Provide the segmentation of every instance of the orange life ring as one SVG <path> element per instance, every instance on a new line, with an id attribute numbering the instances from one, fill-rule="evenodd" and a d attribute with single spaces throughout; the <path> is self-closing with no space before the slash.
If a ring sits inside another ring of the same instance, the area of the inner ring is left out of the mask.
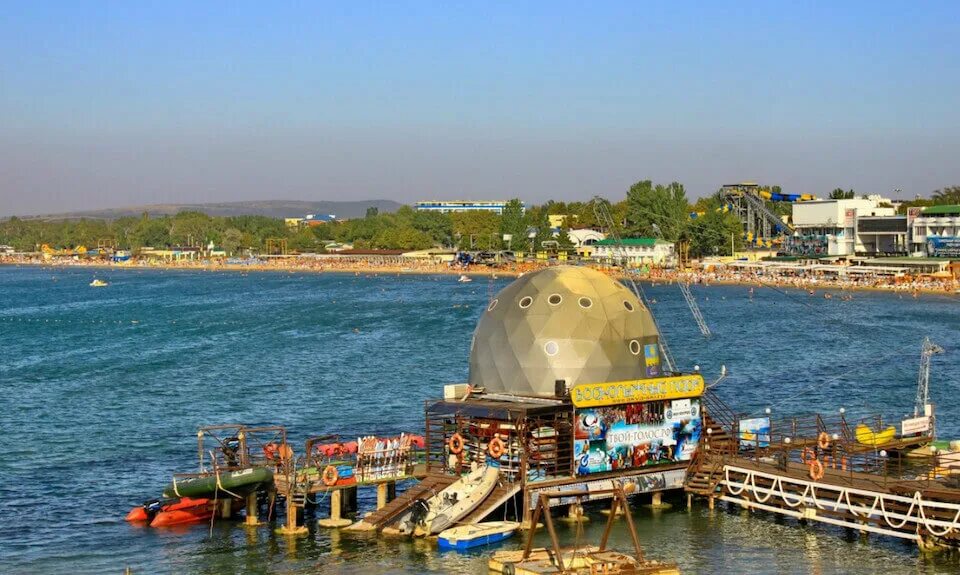
<path id="1" fill-rule="evenodd" d="M 454 433 L 450 438 L 448 442 L 449 448 L 451 453 L 458 455 L 463 452 L 464 446 L 464 440 L 462 436 L 458 433 Z"/>
<path id="2" fill-rule="evenodd" d="M 819 460 L 815 459 L 808 464 L 810 468 L 809 473 L 810 478 L 814 480 L 814 481 L 818 481 L 823 478 L 824 474 L 824 466 Z"/>
<path id="3" fill-rule="evenodd" d="M 271 461 L 275 460 L 278 454 L 278 447 L 276 443 L 271 442 L 264 445 L 263 450 L 266 459 Z"/>
<path id="4" fill-rule="evenodd" d="M 809 464 L 810 462 L 815 460 L 815 455 L 812 449 L 808 447 L 804 447 L 802 451 L 801 459 L 804 464 Z"/>
<path id="5" fill-rule="evenodd" d="M 821 432 L 818 436 L 817 444 L 821 449 L 825 450 L 829 448 L 830 444 L 830 439 L 829 435 L 825 432 Z"/>
<path id="6" fill-rule="evenodd" d="M 324 470 L 322 476 L 322 480 L 323 484 L 329 487 L 335 485 L 339 477 L 336 467 L 332 465 L 328 465 Z"/>
<path id="7" fill-rule="evenodd" d="M 504 442 L 498 436 L 494 436 L 488 444 L 488 452 L 490 456 L 494 459 L 498 459 L 504 454 L 505 448 Z"/>

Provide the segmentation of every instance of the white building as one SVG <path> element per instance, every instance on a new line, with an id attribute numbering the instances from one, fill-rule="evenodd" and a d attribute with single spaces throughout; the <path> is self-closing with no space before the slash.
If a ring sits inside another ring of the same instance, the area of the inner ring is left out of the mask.
<path id="1" fill-rule="evenodd" d="M 606 263 L 617 263 L 637 267 L 644 265 L 671 266 L 675 264 L 676 253 L 674 243 L 652 238 L 628 238 L 621 240 L 619 246 L 615 240 L 605 239 L 594 243 L 593 259 Z M 621 261 L 626 258 L 626 262 Z"/>
<path id="2" fill-rule="evenodd" d="M 498 214 L 502 214 L 508 201 L 495 200 L 497 201 L 421 201 L 416 203 L 415 207 L 417 211 L 426 211 L 443 213 L 476 211 L 491 211 Z"/>
<path id="3" fill-rule="evenodd" d="M 889 206 L 889 201 L 879 196 L 868 196 L 868 198 L 828 200 L 818 200 L 794 203 L 792 207 L 792 220 L 795 231 L 793 236 L 786 238 L 783 248 L 786 252 L 797 255 L 854 255 L 859 248 L 863 252 L 863 245 L 858 245 L 857 236 L 857 219 L 861 217 L 896 216 L 896 209 Z"/>
<path id="4" fill-rule="evenodd" d="M 578 254 L 583 257 L 591 257 L 594 252 L 594 245 L 602 241 L 606 238 L 605 234 L 592 229 L 578 229 L 568 231 L 568 236 L 573 243 Z"/>
<path id="5" fill-rule="evenodd" d="M 936 257 L 946 257 L 960 259 L 960 205 L 940 205 L 923 208 L 910 208 L 907 217 L 911 231 L 911 248 L 913 255 Z"/>

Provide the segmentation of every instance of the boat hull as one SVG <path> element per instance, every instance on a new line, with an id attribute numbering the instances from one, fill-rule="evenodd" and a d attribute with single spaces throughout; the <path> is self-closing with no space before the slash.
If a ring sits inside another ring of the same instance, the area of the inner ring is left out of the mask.
<path id="1" fill-rule="evenodd" d="M 163 497 L 202 497 L 213 496 L 219 489 L 220 493 L 226 496 L 232 494 L 245 495 L 253 491 L 262 484 L 272 482 L 273 474 L 271 470 L 266 468 L 252 468 L 231 472 L 226 472 L 219 474 L 219 483 L 216 475 L 177 480 L 166 487 L 163 492 Z"/>

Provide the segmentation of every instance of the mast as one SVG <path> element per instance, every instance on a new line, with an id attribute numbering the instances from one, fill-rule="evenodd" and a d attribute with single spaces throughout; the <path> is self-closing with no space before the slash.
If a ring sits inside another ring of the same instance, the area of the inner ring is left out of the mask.
<path id="1" fill-rule="evenodd" d="M 932 417 L 932 409 L 929 408 L 929 375 L 931 359 L 933 355 L 940 354 L 944 352 L 943 348 L 931 341 L 929 337 L 925 337 L 922 344 L 921 354 L 914 414 L 915 417 L 927 415 Z"/>

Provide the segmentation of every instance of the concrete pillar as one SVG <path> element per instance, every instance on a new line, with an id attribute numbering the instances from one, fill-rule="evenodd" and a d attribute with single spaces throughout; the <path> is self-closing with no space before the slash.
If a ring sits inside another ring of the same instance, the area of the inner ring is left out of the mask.
<path id="1" fill-rule="evenodd" d="M 711 496 L 708 499 L 708 508 L 712 510 L 715 506 L 715 498 Z"/>
<path id="2" fill-rule="evenodd" d="M 567 514 L 559 520 L 570 523 L 578 523 L 589 522 L 590 520 L 580 503 L 573 503 L 568 506 Z"/>
<path id="3" fill-rule="evenodd" d="M 343 517 L 344 507 L 344 491 L 350 491 L 343 489 L 337 489 L 329 492 L 330 508 L 330 518 L 317 520 L 320 527 L 334 528 L 344 527 L 350 525 L 351 521 Z M 355 497 L 356 492 L 354 488 L 353 492 Z"/>
<path id="4" fill-rule="evenodd" d="M 276 530 L 278 534 L 289 535 L 302 535 L 308 532 L 306 526 L 298 525 L 298 509 L 294 500 L 292 493 L 288 493 L 286 497 L 286 520 L 284 526 Z"/>
<path id="5" fill-rule="evenodd" d="M 382 508 L 396 497 L 396 482 L 389 482 L 385 483 L 377 484 L 377 508 L 378 510 Z"/>
<path id="6" fill-rule="evenodd" d="M 692 494 L 688 493 L 687 496 L 687 509 L 692 509 L 692 502 L 693 498 Z"/>
<path id="7" fill-rule="evenodd" d="M 250 526 L 255 526 L 259 524 L 258 517 L 258 493 L 255 491 L 246 496 L 246 512 L 245 525 Z"/>

